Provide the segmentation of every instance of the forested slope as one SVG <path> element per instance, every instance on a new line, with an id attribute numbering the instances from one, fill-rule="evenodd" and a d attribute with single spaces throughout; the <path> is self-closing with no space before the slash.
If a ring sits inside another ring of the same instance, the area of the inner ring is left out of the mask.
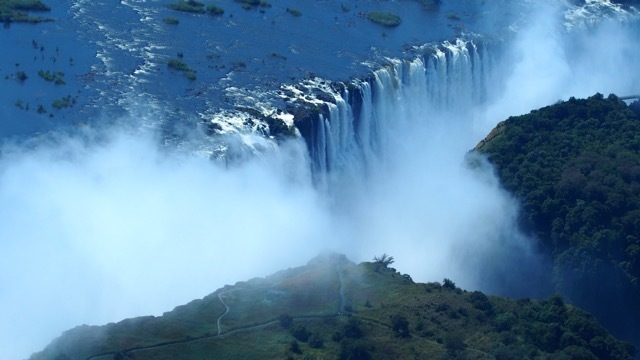
<path id="1" fill-rule="evenodd" d="M 557 291 L 565 295 L 573 302 L 593 312 L 614 331 L 637 342 L 638 325 L 640 321 L 640 294 L 638 280 L 640 276 L 640 122 L 637 102 L 630 107 L 613 95 L 606 98 L 598 94 L 587 99 L 571 99 L 521 116 L 508 118 L 475 148 L 488 156 L 504 186 L 518 198 L 522 205 L 521 226 L 537 238 L 554 260 L 554 281 Z"/>

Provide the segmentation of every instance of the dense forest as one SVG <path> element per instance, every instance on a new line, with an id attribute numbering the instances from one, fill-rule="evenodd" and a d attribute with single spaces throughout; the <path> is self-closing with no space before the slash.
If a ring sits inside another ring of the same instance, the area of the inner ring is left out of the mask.
<path id="1" fill-rule="evenodd" d="M 521 227 L 534 236 L 555 261 L 553 279 L 557 291 L 565 295 L 574 303 L 584 307 L 598 316 L 603 322 L 617 333 L 637 342 L 637 327 L 640 320 L 640 283 L 640 175 L 640 107 L 637 101 L 629 106 L 614 95 L 604 98 L 600 93 L 587 99 L 572 99 L 516 117 L 512 117 L 501 123 L 476 149 L 488 156 L 504 186 L 516 196 L 522 205 Z"/>

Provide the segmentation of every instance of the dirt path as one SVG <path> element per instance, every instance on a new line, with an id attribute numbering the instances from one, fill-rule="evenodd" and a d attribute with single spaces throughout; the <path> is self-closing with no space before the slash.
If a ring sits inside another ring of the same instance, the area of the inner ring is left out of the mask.
<path id="1" fill-rule="evenodd" d="M 142 351 L 151 350 L 173 345 L 191 343 L 199 341 L 223 338 L 241 332 L 256 330 L 279 323 L 277 319 L 270 319 L 261 323 L 256 323 L 235 328 L 222 334 L 221 322 L 224 316 L 229 313 L 230 308 L 221 297 L 226 293 L 243 289 L 233 289 L 222 292 L 216 295 L 225 308 L 225 311 L 217 318 L 216 322 L 218 331 L 216 335 L 205 335 L 198 337 L 188 337 L 183 339 L 163 342 L 145 346 L 134 347 L 118 351 L 106 352 L 88 357 L 87 360 L 94 360 L 101 357 L 112 356 L 119 354 L 125 355 L 131 353 Z M 294 316 L 293 319 L 302 320 L 308 320 L 320 318 L 327 318 L 340 316 L 344 313 L 345 297 L 345 292 L 344 275 L 341 270 L 340 264 L 336 264 L 336 271 L 340 282 L 339 293 L 340 298 L 338 312 L 333 314 L 311 315 Z M 378 320 L 354 314 L 349 314 L 364 321 L 389 329 L 391 329 L 390 325 Z M 482 351 L 471 348 L 466 348 L 468 350 L 490 358 L 490 355 Z M 441 345 L 434 341 L 426 339 L 421 340 L 431 342 L 431 343 Z"/>
<path id="2" fill-rule="evenodd" d="M 140 351 L 151 350 L 173 345 L 189 343 L 210 339 L 221 338 L 240 332 L 254 330 L 266 327 L 277 323 L 278 319 L 271 319 L 261 323 L 242 326 L 222 333 L 221 322 L 224 316 L 229 313 L 230 307 L 226 304 L 222 298 L 224 294 L 241 289 L 234 289 L 222 292 L 216 295 L 225 308 L 225 311 L 217 318 L 216 323 L 218 331 L 216 335 L 206 335 L 198 337 L 188 337 L 183 339 L 164 342 L 146 346 L 134 347 L 118 351 L 106 352 L 88 357 L 87 360 L 93 360 L 105 356 L 113 356 L 117 354 L 126 354 Z M 323 318 L 339 316 L 343 314 L 345 301 L 344 286 L 344 278 L 339 264 L 337 264 L 336 269 L 340 283 L 339 294 L 340 300 L 337 314 L 311 315 L 295 316 L 294 319 L 304 319 Z"/>
<path id="3" fill-rule="evenodd" d="M 224 313 L 220 315 L 217 319 L 217 330 L 218 328 L 217 336 L 220 336 L 221 334 L 221 319 L 228 313 L 230 309 L 228 305 L 222 300 L 222 294 L 226 293 L 227 292 L 223 292 L 218 294 L 218 298 L 223 305 L 224 305 L 226 309 Z"/>

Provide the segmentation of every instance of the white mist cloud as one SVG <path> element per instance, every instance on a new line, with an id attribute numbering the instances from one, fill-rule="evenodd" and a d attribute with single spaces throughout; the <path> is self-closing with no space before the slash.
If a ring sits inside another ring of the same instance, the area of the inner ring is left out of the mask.
<path id="1" fill-rule="evenodd" d="M 568 31 L 564 27 L 566 9 L 560 1 L 545 1 L 543 6 L 536 6 L 525 26 L 515 34 L 515 38 L 499 66 L 504 69 L 506 80 L 503 85 L 496 86 L 492 103 L 485 109 L 480 109 L 484 114 L 484 120 L 477 125 L 486 133 L 493 127 L 496 122 L 511 116 L 526 113 L 533 109 L 553 104 L 559 100 L 566 100 L 570 97 L 587 97 L 599 92 L 605 95 L 616 92 L 619 96 L 635 94 L 640 91 L 640 73 L 637 66 L 640 61 L 640 41 L 637 24 L 616 19 L 601 19 L 599 24 L 584 25 L 578 17 L 571 20 L 581 24 Z"/>
<path id="2" fill-rule="evenodd" d="M 331 247 L 332 238 L 327 235 L 327 213 L 322 211 L 321 201 L 305 179 L 306 171 L 301 144 L 295 143 L 283 146 L 275 153 L 234 168 L 224 169 L 208 159 L 183 156 L 159 149 L 151 136 L 117 131 L 99 144 L 90 144 L 78 135 L 54 144 L 41 144 L 35 149 L 14 149 L 0 159 L 0 227 L 2 231 L 0 277 L 0 347 L 7 358 L 21 358 L 42 347 L 62 330 L 84 323 L 99 324 L 145 314 L 159 314 L 178 305 L 203 296 L 224 285 L 277 271 L 285 267 L 301 265 L 326 247 Z"/>
<path id="3" fill-rule="evenodd" d="M 287 267 L 301 265 L 324 249 L 345 252 L 353 261 L 363 261 L 386 252 L 397 259 L 395 267 L 421 281 L 440 281 L 445 276 L 470 289 L 485 285 L 484 273 L 497 268 L 513 274 L 513 261 L 538 261 L 527 239 L 515 230 L 516 203 L 503 192 L 489 168 L 472 171 L 464 164 L 464 154 L 500 120 L 572 96 L 631 91 L 637 80 L 638 37 L 631 37 L 626 28 L 615 25 L 559 36 L 557 9 L 542 10 L 529 27 L 520 31 L 510 53 L 505 84 L 497 84 L 489 107 L 431 115 L 431 122 L 421 122 L 422 105 L 411 104 L 400 129 L 391 127 L 386 159 L 364 179 L 349 178 L 329 195 L 312 187 L 303 143 L 292 142 L 264 156 L 227 169 L 204 158 L 158 147 L 155 136 L 117 129 L 99 139 L 79 134 L 29 148 L 4 147 L 0 153 L 0 316 L 0 347 L 5 358 L 20 358 L 40 349 L 65 329 L 84 323 L 100 324 L 133 316 L 162 313 L 229 283 L 265 275 Z M 513 253 L 521 253 L 523 258 L 513 259 Z"/>
<path id="4" fill-rule="evenodd" d="M 506 251 L 517 250 L 524 258 L 537 260 L 529 240 L 518 233 L 514 227 L 518 204 L 501 188 L 490 167 L 478 158 L 478 168 L 471 169 L 465 159 L 465 153 L 474 145 L 474 134 L 468 122 L 449 113 L 414 117 L 402 122 L 403 130 L 397 129 L 390 141 L 388 157 L 359 186 L 368 190 L 351 194 L 338 193 L 344 202 L 342 210 L 346 215 L 353 251 L 359 259 L 369 260 L 372 256 L 387 253 L 395 257 L 397 270 L 412 275 L 414 280 L 422 282 L 439 281 L 446 277 L 454 280 L 458 286 L 473 290 L 486 287 L 493 280 L 492 261 L 514 264 Z M 425 121 L 438 123 L 426 126 Z M 493 290 L 501 288 L 494 285 Z"/>

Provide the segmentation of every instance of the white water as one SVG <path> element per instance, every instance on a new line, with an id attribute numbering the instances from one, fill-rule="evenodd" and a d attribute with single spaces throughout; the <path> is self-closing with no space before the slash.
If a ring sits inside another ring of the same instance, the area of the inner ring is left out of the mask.
<path id="1" fill-rule="evenodd" d="M 314 134 L 309 138 L 311 153 L 318 182 L 324 187 L 340 187 L 344 181 L 340 174 L 360 174 L 385 161 L 392 161 L 388 153 L 395 145 L 391 142 L 397 141 L 399 132 L 429 129 L 440 124 L 442 117 L 461 124 L 450 124 L 452 130 L 459 126 L 458 131 L 468 131 L 463 128 L 474 124 L 471 109 L 482 104 L 483 100 L 489 97 L 491 92 L 487 85 L 487 79 L 498 77 L 490 72 L 498 70 L 491 64 L 489 56 L 482 56 L 473 42 L 459 40 L 454 44 L 447 42 L 428 50 L 428 55 L 409 61 L 390 59 L 387 67 L 373 72 L 371 80 L 354 82 L 355 86 L 340 93 L 334 93 L 335 103 L 327 103 L 328 116 L 322 114 L 314 127 Z M 474 140 L 473 136 L 467 139 L 467 149 L 473 148 Z M 357 97 L 357 104 L 346 103 L 351 96 Z M 475 140 L 480 139 L 480 134 L 476 134 Z M 360 109 L 354 110 L 354 105 Z"/>
<path id="2" fill-rule="evenodd" d="M 529 250 L 529 240 L 517 234 L 512 223 L 518 206 L 501 190 L 490 169 L 470 170 L 464 164 L 464 156 L 498 120 L 572 96 L 587 96 L 597 92 L 637 93 L 638 37 L 614 25 L 570 39 L 560 36 L 552 23 L 518 32 L 498 53 L 480 47 L 484 45 L 461 42 L 441 44 L 428 56 L 411 61 L 389 60 L 389 67 L 375 71 L 369 81 L 355 81 L 355 87 L 336 94 L 335 104 L 316 124 L 310 159 L 303 157 L 299 141 L 230 169 L 213 164 L 202 157 L 185 155 L 186 150 L 208 155 L 196 142 L 184 144 L 185 151 L 158 148 L 155 137 L 118 130 L 99 145 L 83 143 L 76 138 L 20 151 L 0 159 L 0 226 L 6 239 L 3 244 L 1 318 L 8 319 L 0 329 L 0 347 L 15 359 L 41 348 L 60 332 L 81 323 L 99 324 L 132 316 L 162 313 L 174 306 L 205 295 L 226 284 L 302 264 L 323 248 L 346 253 L 354 261 L 368 260 L 384 252 L 395 256 L 397 269 L 419 281 L 438 281 L 447 276 L 463 287 L 487 289 L 497 277 L 506 284 L 522 279 L 509 259 L 521 265 L 538 261 Z M 143 127 L 159 116 L 158 101 L 149 101 L 151 108 L 128 106 Z M 141 85 L 121 73 L 115 74 L 125 85 L 113 95 L 119 100 Z M 306 169 L 314 168 L 315 188 Z"/>

